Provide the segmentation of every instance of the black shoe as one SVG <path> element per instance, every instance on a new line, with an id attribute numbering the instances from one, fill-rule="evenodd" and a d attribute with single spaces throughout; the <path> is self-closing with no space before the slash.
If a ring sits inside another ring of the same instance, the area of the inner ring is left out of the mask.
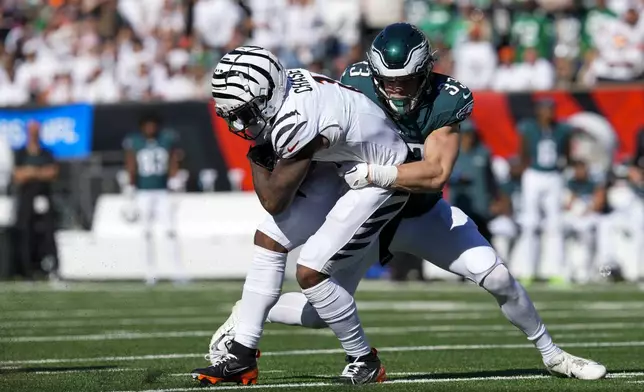
<path id="1" fill-rule="evenodd" d="M 223 355 L 214 361 L 212 366 L 205 368 L 196 369 L 192 371 L 192 377 L 203 385 L 213 385 L 222 382 L 235 382 L 239 384 L 247 385 L 256 384 L 258 376 L 257 354 L 257 350 L 253 350 L 233 341 L 231 345 L 229 353 Z"/>
<path id="2" fill-rule="evenodd" d="M 346 361 L 348 364 L 344 369 L 338 380 L 342 383 L 355 385 L 359 384 L 376 383 L 385 382 L 387 378 L 385 369 L 377 355 L 377 350 L 372 348 L 371 353 L 361 357 L 356 357 L 346 356 Z"/>

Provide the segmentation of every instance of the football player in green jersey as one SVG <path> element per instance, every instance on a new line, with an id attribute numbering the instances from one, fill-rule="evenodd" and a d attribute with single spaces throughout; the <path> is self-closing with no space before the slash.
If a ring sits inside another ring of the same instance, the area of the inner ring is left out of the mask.
<path id="1" fill-rule="evenodd" d="M 153 240 L 155 224 L 159 224 L 164 230 L 167 236 L 167 242 L 171 249 L 170 256 L 176 268 L 175 279 L 180 282 L 185 280 L 181 266 L 174 222 L 174 207 L 168 195 L 168 190 L 177 191 L 183 188 L 183 182 L 177 175 L 179 168 L 179 153 L 176 134 L 169 130 L 160 128 L 160 120 L 154 115 L 147 115 L 140 122 L 140 131 L 128 135 L 123 142 L 126 167 L 130 183 L 123 192 L 131 199 L 131 207 L 128 212 L 128 219 L 136 219 L 139 215 L 143 221 L 145 239 L 146 283 L 154 284 L 156 280 L 157 259 Z"/>
<path id="2" fill-rule="evenodd" d="M 605 376 L 606 368 L 597 363 L 570 355 L 555 345 L 523 287 L 514 279 L 489 243 L 481 236 L 472 220 L 458 208 L 451 207 L 442 197 L 442 189 L 450 175 L 459 148 L 459 123 L 469 117 L 473 107 L 472 92 L 453 78 L 432 71 L 435 58 L 428 40 L 416 27 L 405 23 L 398 23 L 387 27 L 376 37 L 368 53 L 368 61 L 350 65 L 344 73 L 342 83 L 360 91 L 382 107 L 399 128 L 415 157 L 415 162 L 392 166 L 356 164 L 343 174 L 350 187 L 380 186 L 415 193 L 415 197 L 407 203 L 402 219 L 390 243 L 390 250 L 413 254 L 477 283 L 495 297 L 509 321 L 523 331 L 539 350 L 549 371 L 558 376 L 597 379 Z M 281 296 L 269 313 L 266 321 L 312 328 L 326 327 L 302 293 L 288 293 Z M 229 318 L 212 337 L 207 358 L 214 362 L 228 351 L 228 345 L 234 336 L 239 314 L 237 305 Z M 365 260 L 358 269 L 347 269 L 334 276 L 348 292 L 353 293 L 366 270 L 375 260 Z"/>
<path id="3" fill-rule="evenodd" d="M 474 103 L 471 91 L 449 76 L 432 72 L 434 55 L 426 37 L 412 25 L 400 23 L 386 27 L 375 39 L 368 53 L 368 61 L 351 66 L 343 76 L 342 82 L 357 88 L 379 103 L 389 114 L 412 149 L 421 155 L 418 161 L 396 166 L 358 164 L 348 170 L 344 178 L 353 189 L 371 185 L 434 196 L 416 203 L 408 202 L 415 219 L 403 219 L 391 243 L 392 249 L 411 253 L 477 283 L 495 297 L 507 319 L 525 333 L 542 355 L 544 363 L 551 373 L 562 376 L 592 379 L 605 377 L 606 368 L 598 363 L 570 355 L 554 344 L 524 288 L 516 281 L 490 244 L 483 238 L 470 218 L 459 209 L 451 206 L 440 197 L 442 189 L 452 172 L 459 148 L 459 123 L 469 117 Z"/>
<path id="4" fill-rule="evenodd" d="M 524 209 L 522 238 L 524 238 L 526 257 L 519 262 L 525 265 L 526 281 L 531 281 L 538 272 L 540 239 L 538 232 L 539 228 L 549 235 L 552 251 L 551 257 L 543 258 L 545 270 L 556 276 L 553 280 L 567 282 L 570 274 L 564 255 L 564 238 L 562 216 L 562 199 L 564 187 L 563 170 L 568 159 L 570 145 L 571 127 L 554 119 L 554 102 L 548 99 L 542 99 L 537 102 L 536 118 L 532 119 L 524 119 L 518 125 L 521 138 L 521 147 L 520 154 L 524 170 L 522 177 L 522 205 Z"/>

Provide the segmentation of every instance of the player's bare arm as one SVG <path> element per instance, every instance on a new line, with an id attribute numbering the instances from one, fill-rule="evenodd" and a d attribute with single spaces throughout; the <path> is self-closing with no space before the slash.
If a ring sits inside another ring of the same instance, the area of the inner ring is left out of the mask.
<path id="1" fill-rule="evenodd" d="M 397 167 L 398 173 L 396 179 L 390 188 L 410 192 L 420 193 L 427 192 L 438 192 L 443 188 L 450 176 L 457 158 L 459 149 L 459 124 L 454 124 L 437 129 L 429 135 L 424 144 L 424 159 L 421 161 L 404 164 Z"/>
<path id="2" fill-rule="evenodd" d="M 254 187 L 261 203 L 265 210 L 272 215 L 276 215 L 284 211 L 291 203 L 296 193 L 307 174 L 312 162 L 313 156 L 319 149 L 324 148 L 326 139 L 321 136 L 317 136 L 314 140 L 307 144 L 299 153 L 292 157 L 278 160 L 272 172 L 252 161 L 251 162 L 251 169 Z"/>

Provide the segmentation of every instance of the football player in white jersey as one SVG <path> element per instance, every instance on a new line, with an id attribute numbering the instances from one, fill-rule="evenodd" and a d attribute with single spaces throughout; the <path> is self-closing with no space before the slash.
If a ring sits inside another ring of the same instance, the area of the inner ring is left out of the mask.
<path id="1" fill-rule="evenodd" d="M 549 371 L 555 375 L 589 379 L 602 378 L 606 372 L 605 367 L 590 361 L 570 355 L 555 345 L 524 289 L 511 275 L 491 246 L 481 237 L 476 227 L 463 212 L 441 200 L 430 209 L 417 216 L 403 219 L 391 243 L 391 250 L 407 252 L 431 261 L 438 266 L 474 281 L 495 297 L 507 319 L 525 333 L 540 352 Z M 458 121 L 464 118 L 457 115 L 447 126 L 435 130 L 425 143 L 425 162 L 406 164 L 400 167 L 359 164 L 354 172 L 348 171 L 346 175 L 347 182 L 352 186 L 361 187 L 367 185 L 370 181 L 380 185 L 400 186 L 420 192 L 438 187 L 445 179 L 439 174 L 443 170 L 448 178 L 450 170 L 449 157 L 455 153 L 451 148 L 435 148 L 439 144 L 446 147 L 445 140 L 435 139 L 446 136 L 452 140 L 454 129 L 458 131 Z M 325 322 L 318 315 L 315 307 L 307 303 L 307 298 L 299 293 L 288 293 L 281 296 L 276 305 L 269 312 L 267 321 L 316 328 L 326 327 Z M 228 343 L 237 332 L 240 317 L 244 316 L 239 302 L 235 307 L 231 316 L 212 337 L 207 358 L 214 362 L 228 351 Z M 296 219 L 301 202 L 291 205 L 291 230 L 282 231 L 282 237 L 271 235 L 286 250 L 294 249 L 303 236 L 307 235 L 307 230 L 292 229 L 302 224 Z M 349 293 L 353 293 L 359 281 L 376 257 L 372 257 L 351 270 L 345 269 L 334 276 Z M 432 82 L 432 91 L 440 96 L 453 93 L 453 86 L 436 84 L 436 77 Z M 425 54 L 417 61 L 427 61 L 431 54 L 431 48 L 422 42 L 426 47 Z M 443 164 L 447 161 L 444 170 L 427 169 L 426 165 Z M 315 183 L 313 177 L 320 176 L 321 170 L 311 174 L 304 185 Z M 317 216 L 312 213 L 305 221 L 315 225 Z M 265 236 L 266 228 L 264 224 L 258 231 L 258 235 Z M 422 64 L 413 63 L 411 67 L 422 68 Z M 459 143 L 451 141 L 449 145 L 457 148 Z M 453 114 L 460 114 L 460 110 L 453 110 Z M 291 241 L 289 235 L 297 240 Z"/>
<path id="2" fill-rule="evenodd" d="M 255 190 L 264 209 L 270 214 L 255 235 L 255 256 L 244 285 L 236 334 L 227 354 L 219 357 L 209 368 L 193 370 L 193 377 L 206 385 L 226 382 L 255 383 L 258 375 L 256 357 L 258 344 L 268 312 L 279 298 L 288 250 L 303 244 L 297 264 L 296 277 L 306 298 L 327 326 L 333 330 L 350 360 L 343 374 L 343 381 L 354 383 L 384 381 L 386 375 L 375 350 L 369 346 L 359 320 L 353 296 L 333 277 L 341 270 L 350 269 L 363 259 L 385 225 L 402 210 L 410 195 L 377 187 L 349 189 L 335 173 L 335 167 L 324 170 L 325 165 L 344 162 L 390 165 L 399 165 L 406 161 L 409 149 L 386 114 L 366 96 L 331 79 L 300 69 L 286 71 L 272 53 L 259 47 L 240 47 L 226 54 L 215 68 L 212 84 L 217 113 L 228 122 L 231 131 L 247 139 L 255 140 L 260 144 L 249 151 Z M 336 177 L 327 180 L 326 172 Z"/>

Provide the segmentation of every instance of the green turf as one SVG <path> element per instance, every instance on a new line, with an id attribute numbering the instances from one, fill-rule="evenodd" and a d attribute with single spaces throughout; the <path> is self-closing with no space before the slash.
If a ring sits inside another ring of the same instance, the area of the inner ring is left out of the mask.
<path id="1" fill-rule="evenodd" d="M 548 391 L 644 391 L 644 291 L 633 285 L 596 285 L 558 291 L 533 285 L 529 290 L 556 341 L 572 353 L 600 361 L 609 368 L 609 378 L 598 382 L 558 379 L 547 376 L 539 356 L 522 335 L 505 321 L 491 297 L 472 285 L 435 283 L 398 286 L 381 282 L 364 282 L 357 297 L 360 313 L 371 343 L 382 350 L 380 356 L 388 371 L 391 383 L 361 387 L 360 390 L 413 391 Z M 202 282 L 180 287 L 165 284 L 149 289 L 138 283 L 77 283 L 54 289 L 45 284 L 3 283 L 0 287 L 0 391 L 180 391 L 203 390 L 187 375 L 193 368 L 207 365 L 203 358 L 210 335 L 227 316 L 241 289 L 241 282 Z M 343 369 L 343 357 L 336 339 L 328 330 L 309 330 L 270 324 L 261 343 L 260 386 L 274 386 L 271 390 L 334 391 L 354 388 L 333 385 L 333 377 Z M 331 353 L 301 354 L 293 350 L 323 350 L 336 349 Z M 286 290 L 296 290 L 290 283 Z"/>

